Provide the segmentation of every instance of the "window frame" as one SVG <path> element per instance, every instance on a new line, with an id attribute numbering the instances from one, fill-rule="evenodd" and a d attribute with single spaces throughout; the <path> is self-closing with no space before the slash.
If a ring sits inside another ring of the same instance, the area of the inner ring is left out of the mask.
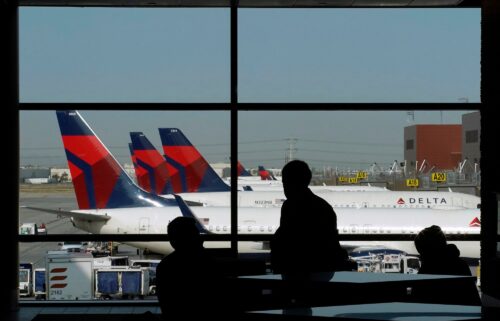
<path id="1" fill-rule="evenodd" d="M 19 111 L 32 111 L 62 109 L 93 110 L 143 110 L 168 111 L 172 110 L 185 111 L 201 110 L 206 111 L 214 110 L 230 112 L 231 158 L 231 223 L 232 231 L 229 237 L 233 251 L 237 248 L 238 240 L 259 240 L 268 238 L 261 235 L 255 236 L 249 235 L 243 236 L 237 234 L 237 186 L 238 116 L 238 111 L 317 111 L 326 111 L 347 110 L 358 111 L 381 110 L 388 111 L 421 110 L 479 110 L 482 116 L 492 113 L 486 110 L 486 104 L 482 103 L 387 103 L 312 103 L 308 104 L 280 103 L 239 103 L 237 93 L 238 83 L 237 58 L 238 48 L 237 23 L 238 10 L 237 1 L 232 1 L 230 18 L 231 38 L 230 48 L 231 80 L 230 103 L 143 103 L 139 104 L 129 103 L 61 103 L 52 104 L 46 103 L 19 103 L 19 96 L 14 104 L 15 108 L 11 111 L 10 119 L 19 119 Z M 126 235 L 122 236 L 102 235 L 88 235 L 54 234 L 52 235 L 17 235 L 17 242 L 48 242 L 64 240 L 80 240 L 84 241 L 99 240 L 157 240 L 165 240 L 165 235 L 150 234 L 146 235 Z M 414 237 L 407 235 L 392 235 L 388 237 L 377 235 L 356 235 L 355 240 L 403 240 Z M 481 185 L 487 189 L 482 196 L 482 201 L 485 201 L 485 195 L 492 192 L 493 188 L 484 175 Z M 212 235 L 204 238 L 210 240 L 228 239 L 228 236 Z M 19 150 L 19 128 L 17 127 L 17 139 L 15 143 L 17 147 L 16 154 Z M 483 153 L 491 153 L 491 146 L 486 152 L 481 149 L 481 158 L 483 158 Z M 12 76 L 18 85 L 19 74 Z M 483 125 L 479 134 L 484 136 Z M 486 142 L 481 138 L 481 145 L 485 146 Z M 499 242 L 499 237 L 496 233 L 496 240 L 488 240 Z M 6 100 L 9 104 L 12 100 L 10 96 Z M 485 240 L 483 236 L 474 239 Z M 488 203 L 491 203 L 491 198 L 487 197 Z M 19 154 L 15 160 L 19 163 Z M 17 212 L 17 220 L 19 220 L 19 212 Z M 18 198 L 15 205 L 19 206 Z M 13 59 L 18 63 L 18 57 Z M 350 239 L 348 236 L 342 239 Z"/>

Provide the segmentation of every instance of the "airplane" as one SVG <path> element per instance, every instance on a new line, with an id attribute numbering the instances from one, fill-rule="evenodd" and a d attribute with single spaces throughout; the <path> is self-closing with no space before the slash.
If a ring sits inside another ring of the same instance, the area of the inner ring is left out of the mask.
<path id="1" fill-rule="evenodd" d="M 77 111 L 56 111 L 57 116 L 79 209 L 70 211 L 23 206 L 27 208 L 70 218 L 75 227 L 94 234 L 166 234 L 168 223 L 176 217 L 183 215 L 195 218 L 199 230 L 208 233 L 230 233 L 230 209 L 226 207 L 189 207 L 180 196 L 175 194 L 173 199 L 167 199 L 147 192 L 136 185 Z M 480 211 L 476 209 L 441 211 L 429 209 L 362 209 L 342 208 L 337 210 L 338 231 L 342 234 L 413 234 L 430 225 L 439 225 L 446 234 L 480 234 Z M 238 232 L 242 234 L 273 234 L 279 226 L 280 212 L 279 208 L 238 208 Z M 139 248 L 147 248 L 155 252 L 163 254 L 171 253 L 172 248 L 168 242 L 123 242 Z M 479 258 L 479 242 L 456 242 L 463 256 Z M 240 242 L 239 251 L 246 252 L 266 251 L 265 242 Z M 391 244 L 411 254 L 416 252 L 412 242 L 375 242 L 379 245 Z M 208 242 L 208 247 L 219 247 L 226 242 Z"/>
<path id="2" fill-rule="evenodd" d="M 175 174 L 179 171 L 184 172 L 183 181 L 186 186 L 182 191 L 187 193 L 187 189 L 194 191 L 201 191 L 196 183 L 200 181 L 205 182 L 211 181 L 214 185 L 211 187 L 205 186 L 213 192 L 215 187 L 219 191 L 225 191 L 227 184 L 218 176 L 196 148 L 183 133 L 179 128 L 160 128 L 159 131 L 165 158 L 167 160 L 169 172 Z M 248 181 L 244 179 L 239 179 L 238 186 L 250 186 L 250 190 L 256 190 L 265 191 L 269 188 L 278 189 L 282 189 L 282 182 L 279 180 L 256 180 Z M 379 187 L 369 186 L 310 186 L 311 190 L 315 191 L 324 190 L 329 190 L 333 191 L 338 190 L 358 191 L 361 190 L 374 190 L 384 191 L 385 189 Z M 193 169 L 196 165 L 199 169 Z"/>
<path id="3" fill-rule="evenodd" d="M 264 166 L 260 165 L 258 166 L 258 170 L 259 176 L 260 176 L 262 180 L 268 180 L 277 181 L 277 180 L 272 173 L 264 168 Z"/>
<path id="4" fill-rule="evenodd" d="M 362 208 L 425 208 L 446 209 L 479 208 L 480 198 L 476 196 L 462 193 L 448 192 L 404 191 L 387 191 L 382 193 L 366 191 L 357 193 L 346 191 L 338 191 L 320 190 L 315 192 L 335 208 Z M 137 164 L 150 178 L 150 182 L 143 184 L 145 177 L 138 178 L 139 186 L 147 191 L 157 194 L 168 194 L 179 193 L 168 188 L 169 179 L 165 161 L 160 154 L 144 134 L 140 132 L 130 132 L 133 151 Z M 247 207 L 260 207 L 281 206 L 286 198 L 282 189 L 272 191 L 262 191 L 242 192 L 238 193 L 238 206 Z M 197 204 L 207 206 L 230 206 L 230 192 L 219 191 L 216 187 L 211 192 L 209 184 L 205 184 L 203 191 L 195 193 L 187 192 L 178 194 L 192 205 Z M 179 129 L 163 129 L 169 133 L 169 139 L 175 141 L 181 141 L 188 145 L 183 148 L 197 150 L 187 139 Z M 189 190 L 196 190 L 195 186 L 191 187 L 189 182 L 203 180 L 197 176 L 192 179 L 187 175 L 183 177 Z M 189 160 L 185 159 L 179 154 L 167 158 L 175 158 L 178 163 L 189 163 Z M 150 187 L 156 185 L 160 186 L 159 191 L 164 185 L 163 193 L 159 193 Z M 203 163 L 199 162 L 198 165 L 204 168 L 211 168 L 207 161 Z M 191 168 L 191 173 L 197 173 L 196 169 Z M 198 159 L 204 159 L 197 151 Z M 218 184 L 223 184 L 221 180 Z"/>
<path id="5" fill-rule="evenodd" d="M 376 186 L 366 185 L 312 185 L 308 187 L 314 192 L 323 191 L 329 191 L 333 192 L 338 191 L 342 191 L 355 192 L 364 191 L 383 192 L 389 190 L 386 188 Z M 248 186 L 249 190 L 258 191 L 277 191 L 282 190 L 282 180 L 258 180 L 249 182 L 245 180 L 238 179 L 238 186 Z M 229 183 L 229 180 L 226 181 Z"/>
<path id="6" fill-rule="evenodd" d="M 237 171 L 238 177 L 253 178 L 253 177 L 258 178 L 256 177 L 251 175 L 241 163 L 239 160 L 237 163 Z"/>
<path id="7" fill-rule="evenodd" d="M 189 141 L 183 134 L 177 134 L 178 129 L 174 128 L 159 128 L 160 135 L 168 171 L 172 178 L 178 178 L 180 184 L 175 185 L 176 181 L 172 179 L 172 185 L 174 185 L 174 192 L 230 192 L 230 187 L 221 180 L 217 174 L 194 146 Z M 134 152 L 136 150 L 133 139 Z"/>
<path id="8" fill-rule="evenodd" d="M 242 162 L 238 161 L 237 164 L 238 182 L 242 184 L 243 184 L 248 181 L 258 182 L 262 180 L 262 178 L 260 175 L 256 176 L 251 175 L 241 163 Z M 230 184 L 230 177 L 228 177 L 227 180 L 228 184 Z"/>
<path id="9" fill-rule="evenodd" d="M 149 192 L 152 192 L 152 187 L 156 186 L 154 185 L 156 184 L 151 184 L 151 179 L 147 170 L 141 166 L 137 165 L 137 161 L 132 145 L 132 143 L 129 143 L 129 148 L 131 156 L 131 158 L 135 173 L 137 182 L 139 186 L 140 186 L 145 190 Z"/>

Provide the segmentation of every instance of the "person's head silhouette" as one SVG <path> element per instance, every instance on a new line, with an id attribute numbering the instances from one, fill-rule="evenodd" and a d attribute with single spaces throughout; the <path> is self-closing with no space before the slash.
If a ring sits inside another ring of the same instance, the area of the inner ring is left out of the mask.
<path id="1" fill-rule="evenodd" d="M 167 232 L 169 236 L 171 245 L 175 250 L 182 251 L 193 251 L 201 249 L 203 246 L 203 242 L 201 238 L 194 219 L 189 217 L 177 217 L 169 223 L 167 228 Z"/>
<path id="2" fill-rule="evenodd" d="M 433 225 L 424 229 L 418 233 L 414 241 L 416 249 L 423 258 L 431 256 L 442 255 L 445 250 L 446 250 L 447 246 L 446 236 L 438 225 Z"/>
<path id="3" fill-rule="evenodd" d="M 285 196 L 288 198 L 292 198 L 304 193 L 305 190 L 307 189 L 312 177 L 312 173 L 308 165 L 304 161 L 298 160 L 293 160 L 288 163 L 283 167 L 282 172 L 282 179 Z"/>

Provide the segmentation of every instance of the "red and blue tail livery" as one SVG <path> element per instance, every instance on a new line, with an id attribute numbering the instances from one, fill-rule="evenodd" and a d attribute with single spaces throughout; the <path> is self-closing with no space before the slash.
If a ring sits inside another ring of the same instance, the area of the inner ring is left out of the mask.
<path id="1" fill-rule="evenodd" d="M 134 151 L 132 143 L 129 143 L 129 148 L 133 165 L 134 166 L 134 170 L 136 177 L 137 183 L 141 188 L 150 193 L 152 193 L 152 191 L 150 179 L 148 171 L 143 167 L 138 165 L 137 162 L 136 156 Z"/>
<path id="2" fill-rule="evenodd" d="M 276 180 L 276 179 L 269 171 L 264 168 L 264 166 L 258 166 L 258 171 L 259 175 L 261 178 L 261 180 Z"/>
<path id="3" fill-rule="evenodd" d="M 180 129 L 174 128 L 160 128 L 159 131 L 163 147 L 164 155 L 168 165 L 168 170 L 172 179 L 172 186 L 176 189 L 176 182 L 174 179 L 179 179 L 182 192 L 206 192 L 227 191 L 231 190 L 214 171 L 203 157 L 198 151 L 184 135 Z"/>
<path id="4" fill-rule="evenodd" d="M 174 192 L 169 184 L 169 174 L 166 161 L 142 132 L 131 132 L 130 135 L 132 142 L 132 148 L 131 153 L 133 153 L 137 165 L 136 170 L 136 174 L 139 186 L 147 191 L 157 195 L 170 194 L 176 192 L 180 192 L 180 189 Z"/>
<path id="5" fill-rule="evenodd" d="M 79 209 L 92 209 L 163 206 L 176 205 L 178 203 L 148 193 L 136 186 L 120 165 L 83 119 L 77 111 L 56 111 L 57 116 L 68 163 L 72 178 Z"/>
<path id="6" fill-rule="evenodd" d="M 238 176 L 247 177 L 252 176 L 238 160 L 237 166 L 237 170 Z"/>

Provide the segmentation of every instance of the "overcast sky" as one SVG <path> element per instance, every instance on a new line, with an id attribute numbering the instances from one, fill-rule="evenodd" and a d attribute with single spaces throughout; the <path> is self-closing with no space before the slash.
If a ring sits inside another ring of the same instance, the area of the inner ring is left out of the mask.
<path id="1" fill-rule="evenodd" d="M 480 70 L 480 9 L 374 9 L 268 10 L 246 9 L 239 12 L 239 98 L 244 102 L 479 102 Z M 33 8 L 20 9 L 20 93 L 22 102 L 228 102 L 230 81 L 229 46 L 229 9 L 181 9 Z M 366 167 L 373 162 L 387 164 L 403 156 L 403 128 L 409 124 L 407 112 L 242 112 L 239 119 L 240 159 L 248 167 L 260 165 L 281 167 L 291 138 L 296 138 L 294 155 L 311 162 L 313 166 Z M 179 127 L 211 162 L 229 162 L 229 114 L 225 112 L 102 112 L 83 111 L 83 115 L 96 132 L 121 161 L 128 161 L 129 131 L 143 131 L 160 148 L 157 127 Z M 21 112 L 21 164 L 64 165 L 65 161 L 55 114 L 55 112 Z M 415 112 L 414 123 L 461 123 L 462 112 L 421 112 Z"/>

